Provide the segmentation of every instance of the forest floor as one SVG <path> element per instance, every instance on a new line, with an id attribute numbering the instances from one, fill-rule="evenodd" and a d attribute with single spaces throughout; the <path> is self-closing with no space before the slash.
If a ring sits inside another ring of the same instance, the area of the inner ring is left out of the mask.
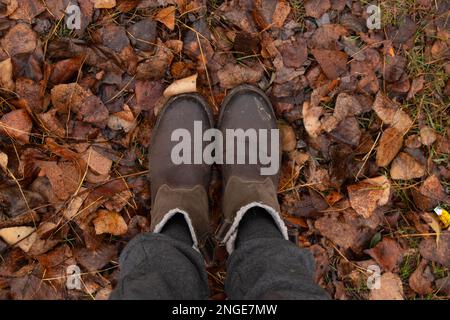
<path id="1" fill-rule="evenodd" d="M 350 0 L 207 0 L 72 0 L 78 19 L 63 19 L 68 0 L 0 0 L 0 299 L 106 299 L 118 281 L 118 256 L 128 241 L 137 234 L 149 230 L 150 198 L 147 155 L 152 129 L 159 111 L 174 89 L 166 90 L 176 79 L 207 98 L 216 117 L 226 92 L 242 83 L 255 84 L 265 91 L 274 105 L 282 135 L 282 174 L 278 192 L 282 213 L 294 241 L 313 252 L 317 268 L 315 279 L 335 299 L 448 299 L 450 295 L 450 231 L 444 215 L 435 214 L 436 207 L 449 211 L 449 98 L 450 92 L 449 1 L 433 0 L 354 1 Z M 226 254 L 222 247 L 218 249 L 216 265 L 208 269 L 212 299 L 226 299 L 223 288 Z M 213 230 L 220 221 L 221 179 L 215 168 L 210 193 Z M 75 266 L 81 271 L 82 286 L 75 290 L 67 286 L 68 268 Z M 381 13 L 378 27 L 375 13 L 366 11 L 371 2 L 378 5 Z M 373 279 L 382 281 L 380 289 L 372 288 Z"/>

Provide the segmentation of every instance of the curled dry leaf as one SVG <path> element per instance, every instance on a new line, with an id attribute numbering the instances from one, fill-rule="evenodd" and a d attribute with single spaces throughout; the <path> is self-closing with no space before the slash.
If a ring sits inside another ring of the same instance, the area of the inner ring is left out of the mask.
<path id="1" fill-rule="evenodd" d="M 116 212 L 104 210 L 101 210 L 97 213 L 97 217 L 93 221 L 94 226 L 96 234 L 101 234 L 106 233 L 118 236 L 121 235 L 126 234 L 128 228 L 122 216 Z"/>
<path id="2" fill-rule="evenodd" d="M 382 274 L 380 280 L 380 288 L 373 288 L 370 293 L 369 300 L 404 300 L 403 294 L 403 286 L 400 277 L 396 274 L 389 272 L 385 272 L 387 273 Z"/>
<path id="3" fill-rule="evenodd" d="M 72 79 L 81 69 L 84 57 L 82 56 L 66 59 L 56 62 L 52 67 L 52 71 L 49 79 L 51 83 L 56 84 L 64 83 Z"/>
<path id="4" fill-rule="evenodd" d="M 424 76 L 423 75 L 413 79 L 412 83 L 407 96 L 407 100 L 408 100 L 412 99 L 415 95 L 423 89 L 425 81 L 424 78 Z"/>
<path id="5" fill-rule="evenodd" d="M 7 171 L 8 160 L 8 156 L 4 152 L 0 151 L 0 168 L 1 168 L 5 171 Z"/>
<path id="6" fill-rule="evenodd" d="M 263 71 L 261 67 L 253 68 L 247 67 L 239 64 L 229 63 L 219 70 L 217 75 L 219 79 L 221 87 L 227 89 L 231 89 L 241 84 L 248 83 L 255 83 L 260 80 L 263 74 Z"/>
<path id="7" fill-rule="evenodd" d="M 410 155 L 402 151 L 394 160 L 391 165 L 390 174 L 392 179 L 397 180 L 407 180 L 422 177 L 425 173 L 425 167 Z"/>
<path id="8" fill-rule="evenodd" d="M 179 94 L 183 93 L 196 92 L 197 90 L 197 79 L 198 73 L 193 75 L 182 79 L 176 80 L 168 87 L 165 89 L 163 95 L 166 97 L 170 97 Z"/>
<path id="9" fill-rule="evenodd" d="M 297 143 L 295 132 L 291 126 L 287 124 L 283 124 L 279 126 L 281 138 L 282 147 L 282 151 L 284 152 L 288 152 L 292 151 L 296 149 Z"/>
<path id="10" fill-rule="evenodd" d="M 407 114 L 397 106 L 387 97 L 380 91 L 379 91 L 374 102 L 372 107 L 375 112 L 380 119 L 385 123 L 390 125 L 396 129 L 403 134 L 407 132 L 412 125 L 413 122 Z"/>
<path id="11" fill-rule="evenodd" d="M 303 120 L 305 128 L 308 134 L 312 137 L 316 137 L 320 134 L 321 130 L 321 126 L 320 118 L 324 112 L 322 107 L 317 106 L 313 106 L 311 102 L 305 101 L 303 104 L 303 111 L 302 109 L 303 116 Z"/>
<path id="12" fill-rule="evenodd" d="M 426 126 L 420 129 L 420 137 L 419 139 L 422 144 L 426 146 L 430 146 L 435 142 L 437 138 L 436 134 L 433 129 L 427 126 Z"/>
<path id="13" fill-rule="evenodd" d="M 175 26 L 175 17 L 176 7 L 174 6 L 169 6 L 167 7 L 162 9 L 156 14 L 155 19 L 156 20 L 162 23 L 170 30 L 174 30 Z"/>
<path id="14" fill-rule="evenodd" d="M 366 179 L 356 184 L 348 186 L 348 191 L 351 207 L 359 214 L 365 218 L 370 217 L 378 207 L 385 205 L 389 202 L 391 187 L 389 180 L 384 176 L 380 176 L 375 178 Z"/>
<path id="15" fill-rule="evenodd" d="M 14 91 L 15 85 L 14 81 L 13 80 L 13 66 L 10 58 L 9 58 L 1 62 L 0 63 L 0 88 L 5 89 L 10 91 Z"/>
<path id="16" fill-rule="evenodd" d="M 0 230 L 0 236 L 5 242 L 11 246 L 16 246 L 20 248 L 23 252 L 29 252 L 29 251 L 38 239 L 38 237 L 34 227 L 21 226 L 19 227 L 4 228 Z"/>
<path id="17" fill-rule="evenodd" d="M 60 113 L 67 113 L 69 110 L 77 114 L 77 118 L 82 121 L 93 124 L 97 126 L 103 127 L 106 125 L 109 114 L 108 110 L 101 100 L 90 91 L 85 89 L 76 83 L 72 83 L 68 84 L 61 84 L 54 87 L 51 91 L 51 99 L 54 106 Z"/>
<path id="18" fill-rule="evenodd" d="M 121 111 L 114 113 L 109 117 L 108 121 L 107 126 L 113 130 L 122 130 L 127 133 L 135 127 L 136 123 L 134 116 L 128 105 L 125 104 L 122 111 Z"/>
<path id="19" fill-rule="evenodd" d="M 32 127 L 32 123 L 31 119 L 28 114 L 25 110 L 19 109 L 10 112 L 4 115 L 0 120 L 0 134 L 5 134 L 23 143 L 29 143 L 29 137 Z"/>

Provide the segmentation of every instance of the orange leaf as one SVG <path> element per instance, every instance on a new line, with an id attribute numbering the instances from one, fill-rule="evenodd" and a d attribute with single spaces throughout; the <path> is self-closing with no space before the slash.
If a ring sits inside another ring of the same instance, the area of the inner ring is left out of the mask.
<path id="1" fill-rule="evenodd" d="M 156 20 L 162 23 L 168 28 L 171 30 L 174 30 L 175 24 L 175 15 L 176 7 L 174 6 L 170 6 L 160 10 L 155 17 L 155 21 Z"/>

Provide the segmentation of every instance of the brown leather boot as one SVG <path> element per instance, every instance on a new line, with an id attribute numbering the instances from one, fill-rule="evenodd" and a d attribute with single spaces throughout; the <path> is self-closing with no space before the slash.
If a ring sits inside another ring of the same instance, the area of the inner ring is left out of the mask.
<path id="1" fill-rule="evenodd" d="M 288 239 L 287 229 L 280 215 L 280 210 L 277 198 L 277 189 L 279 177 L 279 168 L 281 156 L 279 132 L 277 128 L 276 117 L 270 102 L 265 93 L 255 87 L 248 85 L 242 85 L 232 90 L 230 94 L 226 97 L 221 107 L 218 126 L 225 138 L 222 171 L 224 189 L 223 204 L 223 221 L 216 235 L 217 240 L 225 244 L 229 253 L 233 251 L 239 223 L 246 212 L 253 207 L 260 207 L 264 209 L 271 215 L 284 237 Z M 239 137 L 242 141 L 242 136 L 246 136 L 245 141 L 245 155 L 242 148 L 239 152 Z M 229 136 L 232 131 L 238 136 L 231 145 Z M 244 129 L 239 133 L 235 129 Z"/>
<path id="2" fill-rule="evenodd" d="M 170 99 L 165 106 L 160 115 L 152 132 L 149 154 L 149 158 L 151 193 L 152 208 L 151 215 L 151 230 L 157 233 L 161 231 L 168 220 L 177 213 L 182 213 L 188 225 L 194 243 L 193 247 L 203 254 L 207 262 L 211 262 L 214 246 L 211 238 L 209 216 L 208 188 L 210 180 L 211 166 L 204 163 L 195 164 L 199 149 L 205 147 L 201 137 L 204 131 L 213 127 L 213 121 L 210 108 L 201 96 L 194 94 L 181 94 Z M 188 143 L 192 147 L 183 153 L 176 152 L 183 133 L 190 136 Z M 173 157 L 181 155 L 190 159 L 190 164 L 185 162 L 181 163 Z M 200 140 L 200 145 L 196 144 Z"/>

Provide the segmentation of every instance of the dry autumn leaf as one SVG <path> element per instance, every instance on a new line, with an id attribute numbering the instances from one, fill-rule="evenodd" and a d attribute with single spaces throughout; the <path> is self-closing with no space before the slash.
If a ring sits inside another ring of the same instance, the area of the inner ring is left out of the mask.
<path id="1" fill-rule="evenodd" d="M 163 95 L 166 97 L 170 97 L 179 94 L 192 92 L 196 92 L 197 90 L 197 74 L 181 79 L 175 80 L 170 86 L 165 89 Z"/>
<path id="2" fill-rule="evenodd" d="M 100 9 L 110 9 L 115 7 L 116 5 L 116 0 L 94 0 L 94 7 Z"/>
<path id="3" fill-rule="evenodd" d="M 96 234 L 101 234 L 106 233 L 118 236 L 126 233 L 128 229 L 127 225 L 121 215 L 113 211 L 101 210 L 97 213 L 97 217 L 93 221 L 94 226 Z"/>
<path id="4" fill-rule="evenodd" d="M 174 30 L 175 26 L 175 19 L 176 7 L 174 6 L 169 6 L 167 7 L 162 9 L 156 14 L 155 19 L 156 20 L 162 23 L 170 30 Z"/>
<path id="5" fill-rule="evenodd" d="M 347 188 L 351 205 L 353 209 L 365 218 L 370 217 L 377 208 L 388 203 L 390 196 L 391 188 L 389 180 L 384 176 L 379 176 L 379 177 L 363 180 L 357 184 L 351 185 Z"/>
<path id="6" fill-rule="evenodd" d="M 395 274 L 390 272 L 385 272 L 387 273 L 382 274 L 380 280 L 380 288 L 373 288 L 370 293 L 369 300 L 404 300 L 404 295 L 402 282 L 399 276 Z"/>
<path id="7" fill-rule="evenodd" d="M 32 123 L 31 119 L 28 114 L 25 110 L 20 109 L 12 111 L 4 115 L 0 120 L 0 134 L 5 134 L 23 143 L 28 143 L 30 134 L 32 127 Z"/>
<path id="8" fill-rule="evenodd" d="M 425 173 L 425 167 L 410 155 L 402 151 L 393 161 L 391 165 L 390 174 L 391 178 L 395 180 L 407 180 L 422 177 Z"/>
<path id="9" fill-rule="evenodd" d="M 385 130 L 382 135 L 377 148 L 376 158 L 376 162 L 377 166 L 383 167 L 389 165 L 394 158 L 400 150 L 403 144 L 403 137 L 402 133 L 395 128 L 391 127 Z"/>
<path id="10" fill-rule="evenodd" d="M 14 91 L 15 86 L 15 82 L 13 80 L 13 66 L 10 58 L 9 58 L 1 62 L 0 63 L 0 88 L 3 88 L 10 91 Z"/>

